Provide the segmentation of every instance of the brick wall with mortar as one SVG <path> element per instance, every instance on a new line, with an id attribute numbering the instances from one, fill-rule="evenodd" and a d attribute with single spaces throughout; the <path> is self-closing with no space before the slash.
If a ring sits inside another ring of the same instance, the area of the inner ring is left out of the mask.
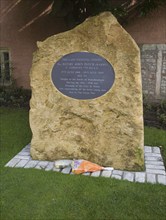
<path id="1" fill-rule="evenodd" d="M 50 36 L 64 31 L 68 29 L 63 18 L 56 18 L 49 14 L 50 7 L 52 3 L 52 0 L 42 1 L 44 0 L 0 0 L 0 28 L 1 30 L 0 47 L 9 49 L 11 57 L 11 61 L 14 68 L 12 72 L 13 79 L 16 79 L 17 85 L 26 88 L 30 88 L 29 81 L 29 74 L 32 62 L 32 55 L 36 48 L 36 41 L 41 41 Z M 147 16 L 142 18 L 138 18 L 134 19 L 124 26 L 124 27 L 131 35 L 140 46 L 142 58 L 142 66 L 143 88 L 145 94 L 151 99 L 166 99 L 166 54 L 165 49 L 159 50 L 158 48 L 159 44 L 166 44 L 166 7 L 164 8 L 160 8 Z M 153 44 L 147 47 L 147 44 Z"/>

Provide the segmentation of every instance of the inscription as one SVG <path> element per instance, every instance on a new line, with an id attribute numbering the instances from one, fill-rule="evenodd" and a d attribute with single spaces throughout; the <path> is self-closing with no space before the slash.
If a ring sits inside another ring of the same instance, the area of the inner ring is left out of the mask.
<path id="1" fill-rule="evenodd" d="M 114 82 L 115 76 L 113 68 L 111 64 L 107 60 L 100 56 L 96 54 L 87 52 L 77 52 L 75 53 L 68 54 L 63 57 L 57 62 L 55 64 L 52 71 L 52 80 L 56 88 L 63 94 L 73 98 L 80 99 L 91 99 L 96 98 L 106 93 L 112 86 Z"/>

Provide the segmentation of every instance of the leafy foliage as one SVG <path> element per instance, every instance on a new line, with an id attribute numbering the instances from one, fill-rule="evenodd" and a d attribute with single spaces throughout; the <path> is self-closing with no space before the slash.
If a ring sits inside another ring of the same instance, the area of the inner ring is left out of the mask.
<path id="1" fill-rule="evenodd" d="M 2 106 L 19 107 L 24 107 L 29 108 L 29 102 L 31 95 L 31 91 L 27 89 L 23 89 L 22 87 L 18 88 L 14 86 L 10 86 L 8 87 L 0 87 L 0 105 Z"/>
<path id="2" fill-rule="evenodd" d="M 141 16 L 145 15 L 159 6 L 166 3 L 166 0 L 117 0 L 119 1 L 111 0 L 54 0 L 53 6 L 52 9 L 52 13 L 56 15 L 57 16 L 64 17 L 66 20 L 68 24 L 72 24 L 74 25 L 80 23 L 86 19 L 87 17 L 96 15 L 104 11 L 110 11 L 116 16 L 118 20 L 122 23 L 135 16 Z"/>
<path id="3" fill-rule="evenodd" d="M 147 102 L 144 98 L 144 121 L 145 125 L 150 126 L 156 127 L 159 128 L 166 129 L 166 101 L 162 101 L 159 103 L 151 103 Z"/>

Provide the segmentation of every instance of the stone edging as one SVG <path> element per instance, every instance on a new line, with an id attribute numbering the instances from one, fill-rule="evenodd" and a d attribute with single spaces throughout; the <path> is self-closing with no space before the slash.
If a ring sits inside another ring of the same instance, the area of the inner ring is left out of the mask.
<path id="1" fill-rule="evenodd" d="M 166 185 L 166 172 L 160 150 L 160 148 L 158 147 L 145 146 L 145 171 L 141 172 L 133 172 L 117 170 L 109 171 L 103 170 L 105 171 L 100 171 L 89 173 L 85 173 L 81 175 L 96 177 L 102 176 L 103 177 L 115 178 L 121 180 L 127 180 L 131 182 L 138 182 L 142 183 L 149 182 L 147 183 L 157 184 L 157 183 L 161 184 Z M 63 173 L 64 174 L 73 174 L 71 171 L 71 167 L 67 167 L 62 169 L 59 169 L 55 168 L 54 163 L 56 162 L 48 161 L 44 161 L 32 160 L 31 156 L 30 155 L 30 144 L 29 144 L 23 148 L 20 152 L 5 165 L 5 167 L 22 168 L 28 168 L 43 169 L 46 171 L 50 171 L 50 170 Z"/>

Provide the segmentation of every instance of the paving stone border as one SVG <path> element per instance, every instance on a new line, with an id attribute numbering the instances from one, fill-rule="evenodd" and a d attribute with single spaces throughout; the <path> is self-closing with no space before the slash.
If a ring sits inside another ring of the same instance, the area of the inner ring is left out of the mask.
<path id="1" fill-rule="evenodd" d="M 146 182 L 154 184 L 161 184 L 166 185 L 166 172 L 159 146 L 157 147 L 145 146 L 144 152 L 145 158 L 145 171 L 141 172 L 134 172 L 118 170 L 108 170 L 98 171 L 90 173 L 88 172 L 81 175 L 87 176 L 98 177 L 100 176 L 109 178 L 113 178 L 121 180 L 127 180 L 131 182 L 135 182 L 144 183 Z M 69 166 L 62 169 L 59 169 L 54 166 L 55 162 L 49 161 L 43 161 L 33 160 L 30 155 L 30 144 L 29 144 L 23 148 L 20 152 L 5 165 L 5 167 L 20 168 L 29 168 L 42 169 L 46 171 L 53 171 L 60 172 L 64 174 L 73 174 L 71 171 L 71 167 Z"/>

